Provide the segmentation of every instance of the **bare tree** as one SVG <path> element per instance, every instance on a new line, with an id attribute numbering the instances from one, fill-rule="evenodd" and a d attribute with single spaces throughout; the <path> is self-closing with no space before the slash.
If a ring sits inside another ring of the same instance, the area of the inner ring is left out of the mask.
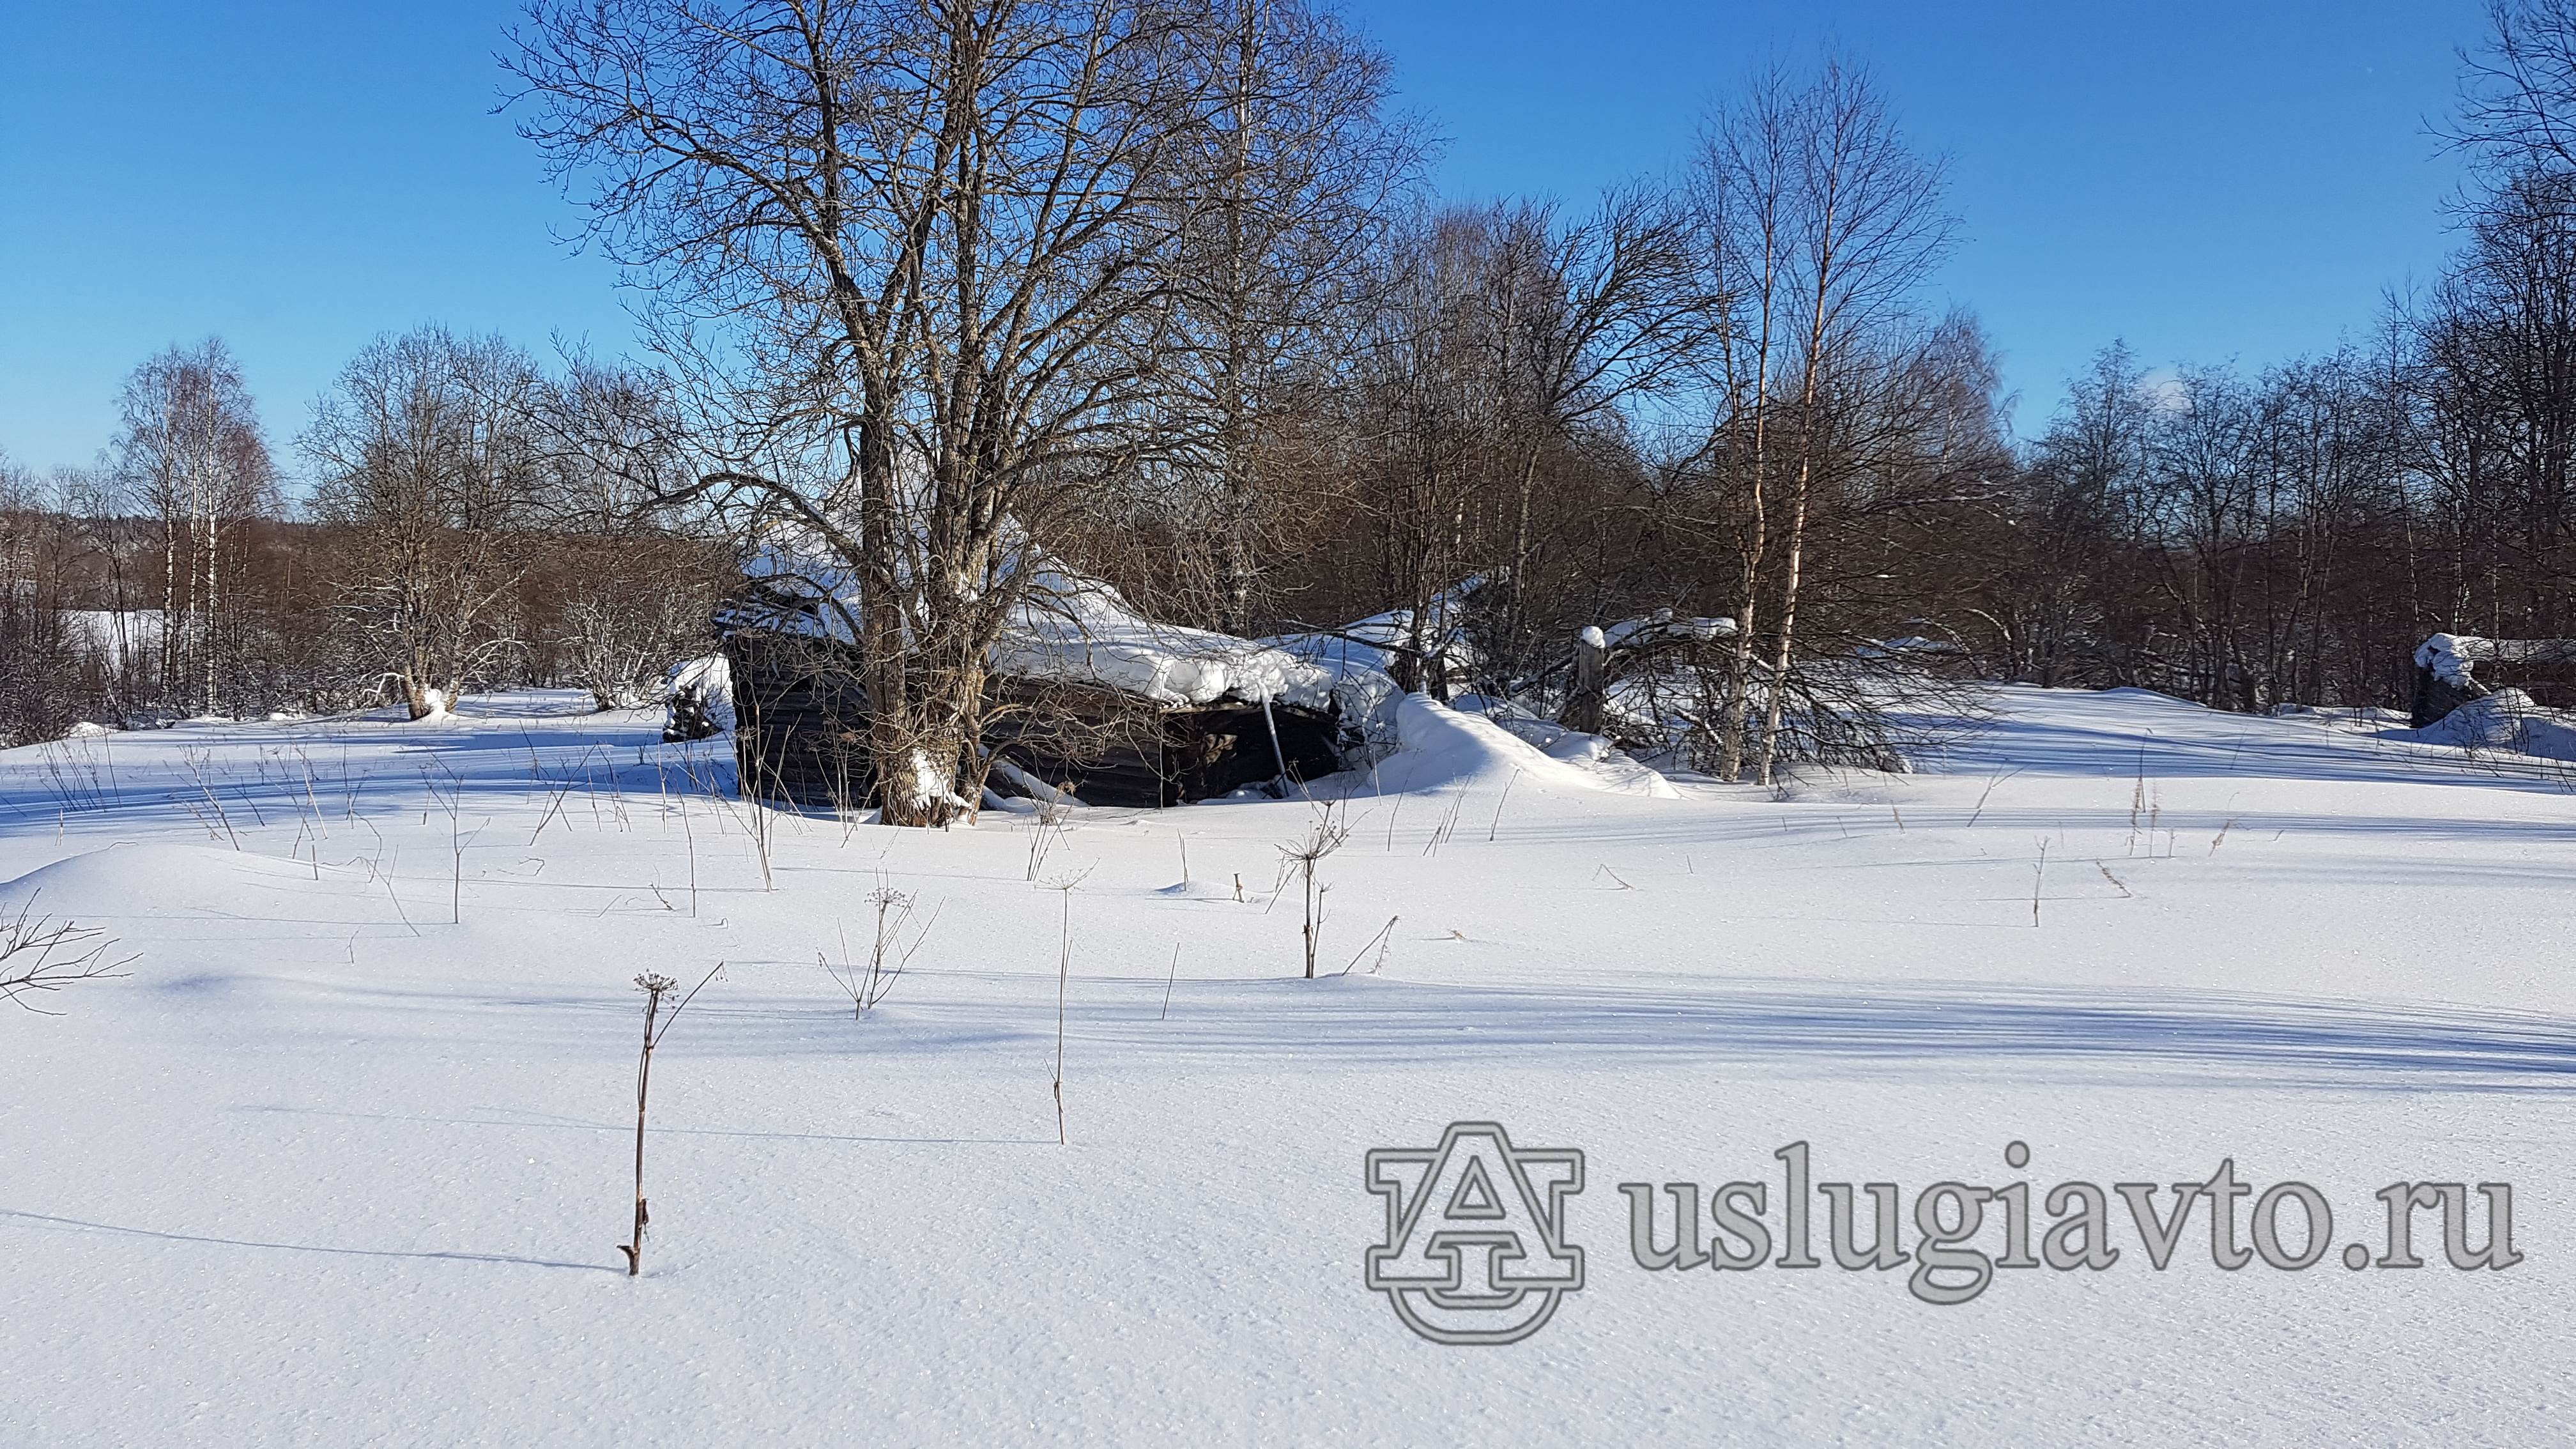
<path id="1" fill-rule="evenodd" d="M 1533 524 L 1540 465 L 1551 449 L 1612 420 L 1628 405 L 1683 389 L 1725 328 L 1721 298 L 1695 254 L 1693 221 L 1677 195 L 1633 183 L 1606 193 L 1595 213 L 1569 223 L 1560 222 L 1552 206 L 1524 204 L 1501 210 L 1494 218 L 1495 257 L 1484 299 L 1501 387 L 1502 460 L 1508 469 L 1508 535 L 1486 606 L 1490 625 L 1483 633 L 1492 687 L 1506 693 L 1531 664 L 1531 566 L 1545 543 Z"/>
<path id="2" fill-rule="evenodd" d="M 751 520 L 783 521 L 855 579 L 876 789 L 885 822 L 936 826 L 974 809 L 987 650 L 1027 585 L 1027 550 L 1090 492 L 1131 479 L 1158 447 L 1150 405 L 1164 385 L 1179 304 L 1175 268 L 1211 199 L 1194 194 L 1229 94 L 1205 7 L 1174 0 L 915 0 L 867 5 L 758 0 L 706 9 L 677 0 L 537 5 L 511 58 L 527 135 L 592 208 L 592 240 L 657 279 L 661 343 L 705 407 L 717 464 L 687 489 Z"/>
<path id="3" fill-rule="evenodd" d="M 1214 0 L 1203 33 L 1217 95 L 1211 125 L 1199 133 L 1183 204 L 1192 217 L 1174 273 L 1181 289 L 1165 409 L 1177 433 L 1173 472 L 1181 485 L 1172 543 L 1188 574 L 1183 610 L 1228 633 L 1253 633 L 1272 539 L 1302 459 L 1283 433 L 1341 347 L 1368 272 L 1350 263 L 1378 245 L 1418 170 L 1422 145 L 1409 124 L 1388 115 L 1389 63 L 1329 12 L 1302 0 Z"/>
<path id="4" fill-rule="evenodd" d="M 1795 178 L 1785 252 L 1798 312 L 1793 354 L 1798 373 L 1783 567 L 1770 676 L 1784 681 L 1792 664 L 1811 498 L 1820 470 L 1834 465 L 1828 450 L 1830 434 L 1822 408 L 1836 367 L 1866 354 L 1865 338 L 1902 316 L 1916 289 L 1947 246 L 1951 222 L 1940 210 L 1942 174 L 1906 149 L 1877 86 L 1865 71 L 1829 55 L 1810 86 L 1793 97 L 1787 125 Z M 1784 689 L 1769 690 L 1756 778 L 1768 785 L 1778 752 Z"/>
<path id="5" fill-rule="evenodd" d="M 227 553 L 231 523 L 274 509 L 275 473 L 238 363 L 218 338 L 190 348 L 171 347 L 130 374 L 120 394 L 121 429 L 111 449 L 116 475 L 130 495 L 159 519 L 163 537 L 161 664 L 163 698 L 174 702 L 193 690 L 206 714 L 221 713 L 223 699 L 225 579 L 238 568 L 238 547 Z"/>
<path id="6" fill-rule="evenodd" d="M 1712 293 L 1722 299 L 1731 321 L 1717 355 L 1716 415 L 1708 448 L 1720 482 L 1722 517 L 1702 526 L 1735 535 L 1738 579 L 1733 616 L 1737 622 L 1721 717 L 1719 777 L 1731 781 L 1740 775 L 1747 736 L 1753 653 L 1770 532 L 1774 370 L 1778 364 L 1799 162 L 1803 111 L 1788 70 L 1775 66 L 1756 74 L 1747 97 L 1719 111 L 1706 129 L 1695 181 L 1705 227 L 1703 245 Z"/>
<path id="7" fill-rule="evenodd" d="M 599 709 L 639 707 L 652 699 L 671 663 L 704 652 L 716 602 L 739 581 L 739 558 L 696 512 L 673 509 L 663 499 L 690 477 L 667 381 L 654 373 L 575 358 L 565 375 L 537 389 L 536 437 L 544 478 L 530 509 L 544 536 L 547 566 L 529 582 L 552 587 L 542 610 L 557 632 L 549 653 L 563 680 L 588 690 Z"/>
<path id="8" fill-rule="evenodd" d="M 469 338 L 431 325 L 373 343 L 345 367 L 301 443 L 317 470 L 312 505 L 316 517 L 342 531 L 354 551 L 342 589 L 346 614 L 368 642 L 376 668 L 400 691 L 414 719 L 447 706 L 520 642 L 507 630 L 507 602 L 532 553 L 531 523 L 548 478 L 538 424 L 544 383 L 532 360 L 497 337 Z"/>
<path id="9" fill-rule="evenodd" d="M 2453 143 L 2481 153 L 2509 174 L 2534 169 L 2576 170 L 2576 0 L 2486 0 L 2488 36 L 2479 49 L 2459 52 L 2463 70 L 2456 124 L 2448 136 Z"/>
<path id="10" fill-rule="evenodd" d="M 1346 410 L 1341 418 L 1353 479 L 1348 504 L 1364 519 L 1377 573 L 1374 594 L 1398 607 L 1403 623 L 1387 647 L 1398 685 L 1447 698 L 1452 661 L 1464 651 L 1463 599 L 1478 570 L 1491 563 L 1501 491 L 1488 486 L 1501 456 L 1506 387 L 1499 365 L 1506 353 L 1493 329 L 1500 311 L 1487 305 L 1498 272 L 1498 239 L 1491 208 L 1452 208 L 1410 218 L 1373 260 L 1367 307 L 1356 330 Z"/>
<path id="11" fill-rule="evenodd" d="M 93 697 L 79 668 L 79 641 L 64 614 L 76 583 L 71 569 L 76 548 L 72 522 L 53 507 L 44 487 L 4 453 L 0 453 L 0 748 L 59 738 Z"/>

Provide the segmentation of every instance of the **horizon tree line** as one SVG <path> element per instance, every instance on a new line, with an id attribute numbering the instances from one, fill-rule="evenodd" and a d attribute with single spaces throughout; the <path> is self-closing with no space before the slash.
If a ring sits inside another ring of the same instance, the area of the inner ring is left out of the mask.
<path id="1" fill-rule="evenodd" d="M 103 470 L 8 480 L 10 606 L 154 619 L 100 705 L 140 714 L 393 695 L 424 714 L 475 688 L 544 677 L 632 703 L 676 656 L 703 648 L 706 611 L 742 550 L 792 541 L 852 579 L 877 798 L 889 823 L 944 824 L 980 798 L 987 651 L 1047 559 L 1100 574 L 1158 617 L 1242 635 L 1333 632 L 1368 614 L 1401 685 L 1561 708 L 1578 630 L 1656 611 L 1733 620 L 1734 632 L 1612 661 L 1660 689 L 1648 732 L 1715 777 L 1767 781 L 1798 759 L 1882 759 L 1887 705 L 1930 673 L 2162 690 L 2224 709 L 2399 703 L 2414 642 L 2440 629 L 2552 638 L 2569 631 L 2569 472 L 2576 460 L 2576 178 L 2561 120 L 2576 112 L 2576 0 L 2497 0 L 2489 46 L 2468 62 L 2457 138 L 2480 162 L 2452 265 L 2420 294 L 2385 299 L 2364 340 L 2262 369 L 2147 366 L 2113 342 L 2035 439 L 2011 438 L 1994 354 L 1974 316 L 1926 301 L 1953 234 L 1939 165 L 1914 152 L 1867 69 L 1841 57 L 1763 71 L 1711 113 L 1685 163 L 1592 201 L 1442 202 L 1422 179 L 1432 143 L 1393 107 L 1389 64 L 1348 21 L 1307 0 L 1005 0 L 1001 3 L 603 0 L 533 7 L 505 57 L 523 130 L 591 221 L 588 238 L 634 270 L 650 365 L 543 367 L 502 340 L 418 328 L 353 358 L 295 444 L 310 492 L 290 510 L 236 366 L 217 342 L 173 350 L 137 369 Z M 59 670 L 69 630 L 12 629 L 8 669 Z"/>

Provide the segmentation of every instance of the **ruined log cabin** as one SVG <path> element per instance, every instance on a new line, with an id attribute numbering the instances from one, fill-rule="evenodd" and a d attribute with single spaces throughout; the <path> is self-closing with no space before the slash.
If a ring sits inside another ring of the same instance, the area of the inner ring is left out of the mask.
<path id="1" fill-rule="evenodd" d="M 2508 687 L 2521 690 L 2539 704 L 2556 708 L 2576 707 L 2576 639 L 2511 640 L 2444 633 L 2431 636 L 2415 652 L 2416 678 L 2410 714 L 2410 727 L 2422 729 L 2438 722 L 2460 706 Z"/>
<path id="2" fill-rule="evenodd" d="M 999 794 L 1046 797 L 1060 792 L 1083 804 L 1157 808 L 1214 798 L 1252 787 L 1287 788 L 1341 768 L 1344 731 L 1330 673 L 1274 648 L 1236 637 L 1147 621 L 1107 584 L 1050 565 L 1039 572 L 991 655 L 982 741 L 991 765 L 985 788 Z M 849 604 L 820 569 L 771 569 L 754 574 L 714 619 L 730 693 L 739 776 L 746 794 L 804 809 L 850 809 L 871 804 L 875 769 L 868 749 L 868 704 L 859 651 L 849 635 Z M 696 729 L 707 705 L 692 697 L 685 723 L 675 690 L 673 728 Z"/>

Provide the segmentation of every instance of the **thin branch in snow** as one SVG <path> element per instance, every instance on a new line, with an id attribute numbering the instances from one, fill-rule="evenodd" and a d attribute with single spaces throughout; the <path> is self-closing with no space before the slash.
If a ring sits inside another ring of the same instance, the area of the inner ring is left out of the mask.
<path id="1" fill-rule="evenodd" d="M 14 918 L 0 918 L 0 997 L 36 1014 L 59 1015 L 29 1001 L 30 996 L 53 992 L 78 982 L 120 977 L 130 974 L 121 969 L 140 957 L 110 960 L 106 954 L 116 941 L 99 930 L 32 914 L 36 897 L 31 894 Z"/>
<path id="2" fill-rule="evenodd" d="M 1391 933 L 1401 918 L 1393 915 L 1380 932 L 1373 936 L 1338 974 L 1346 976 L 1359 959 L 1367 955 L 1372 947 L 1380 947 L 1377 961 L 1369 974 L 1375 975 L 1385 962 L 1385 946 L 1391 946 Z"/>

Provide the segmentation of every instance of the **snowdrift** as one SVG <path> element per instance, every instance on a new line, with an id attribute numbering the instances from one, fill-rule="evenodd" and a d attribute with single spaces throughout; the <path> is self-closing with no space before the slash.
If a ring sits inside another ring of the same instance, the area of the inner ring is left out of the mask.
<path id="1" fill-rule="evenodd" d="M 2392 732 L 2399 737 L 2425 743 L 2469 749 L 2505 750 L 2550 759 L 2576 761 L 2576 715 L 2539 706 L 2523 691 L 2507 688 L 2467 701 L 2437 721 L 2422 728 Z"/>
<path id="2" fill-rule="evenodd" d="M 1679 799 L 1681 794 L 1658 773 L 1611 751 L 1594 736 L 1569 734 L 1559 742 L 1563 757 L 1543 751 L 1488 718 L 1455 711 L 1419 693 L 1407 695 L 1395 705 L 1396 747 L 1369 776 L 1354 772 L 1334 777 L 1351 794 L 1490 787 L 1499 790 L 1515 779 L 1544 789 L 1614 793 L 1646 798 Z"/>
<path id="3" fill-rule="evenodd" d="M 52 862 L 0 883 L 0 908 L 13 914 L 32 903 L 33 914 L 73 918 L 88 926 L 110 919 L 134 920 L 161 917 L 216 917 L 247 920 L 311 916 L 316 902 L 338 898 L 360 907 L 343 913 L 348 919 L 372 923 L 384 915 L 382 883 L 371 883 L 366 865 L 320 865 L 220 847 L 153 842 L 115 844 Z"/>

